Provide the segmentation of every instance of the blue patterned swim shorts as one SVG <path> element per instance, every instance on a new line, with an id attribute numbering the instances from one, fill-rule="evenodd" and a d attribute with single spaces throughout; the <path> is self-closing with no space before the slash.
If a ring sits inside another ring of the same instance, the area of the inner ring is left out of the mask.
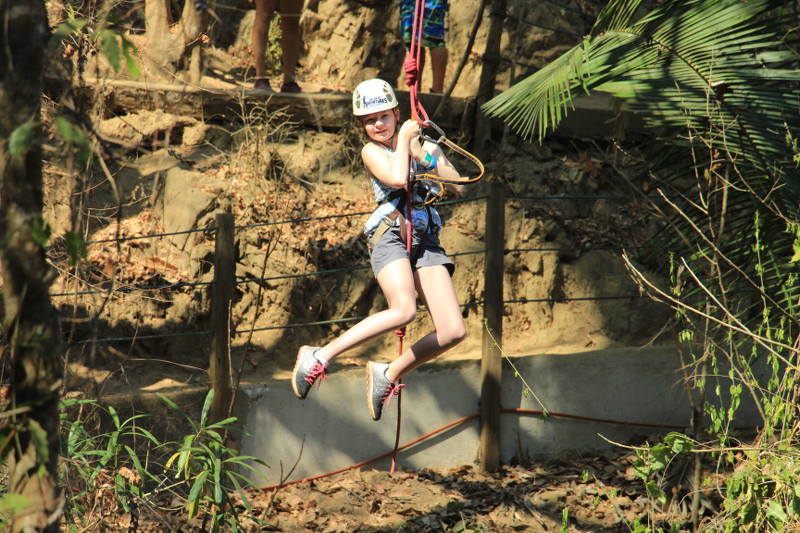
<path id="1" fill-rule="evenodd" d="M 425 0 L 425 4 L 423 16 L 422 39 L 422 46 L 429 48 L 445 47 L 445 19 L 449 7 L 448 0 Z M 407 46 L 410 46 L 414 19 L 415 7 L 415 0 L 400 0 L 401 31 L 403 39 Z"/>

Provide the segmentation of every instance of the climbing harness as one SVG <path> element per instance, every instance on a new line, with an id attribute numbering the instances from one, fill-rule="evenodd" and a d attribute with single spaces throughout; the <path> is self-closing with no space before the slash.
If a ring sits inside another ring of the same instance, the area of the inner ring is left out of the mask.
<path id="1" fill-rule="evenodd" d="M 372 250 L 376 247 L 381 237 L 388 231 L 397 225 L 401 230 L 400 236 L 404 244 L 407 244 L 407 236 L 402 232 L 406 230 L 407 221 L 412 217 L 403 214 L 407 200 L 407 194 L 406 189 L 402 189 L 401 200 L 393 211 L 383 217 L 368 239 L 368 245 Z M 423 198 L 423 201 L 412 202 L 412 206 L 416 209 L 426 209 L 428 212 L 428 223 L 424 229 L 417 228 L 418 232 L 425 233 L 431 231 L 431 225 L 433 216 L 430 211 L 428 197 L 437 193 L 429 184 L 423 181 L 412 181 L 412 190 L 414 195 Z M 392 201 L 392 196 L 389 196 L 384 202 Z M 411 257 L 411 253 L 409 250 L 409 256 Z"/>
<path id="2" fill-rule="evenodd" d="M 369 244 L 370 248 L 374 249 L 378 242 L 385 232 L 393 227 L 397 218 L 401 218 L 400 225 L 401 229 L 404 226 L 402 216 L 398 210 L 394 210 L 391 214 L 384 216 L 381 222 L 373 232 L 369 240 Z"/>

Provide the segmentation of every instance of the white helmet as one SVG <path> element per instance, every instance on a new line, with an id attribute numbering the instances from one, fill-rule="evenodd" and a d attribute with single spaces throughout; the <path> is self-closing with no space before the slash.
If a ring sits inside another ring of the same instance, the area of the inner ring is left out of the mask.
<path id="1" fill-rule="evenodd" d="M 353 93 L 353 114 L 356 116 L 364 116 L 375 112 L 387 110 L 397 107 L 398 102 L 393 89 L 387 82 L 381 79 L 376 78 L 361 82 L 356 88 Z"/>

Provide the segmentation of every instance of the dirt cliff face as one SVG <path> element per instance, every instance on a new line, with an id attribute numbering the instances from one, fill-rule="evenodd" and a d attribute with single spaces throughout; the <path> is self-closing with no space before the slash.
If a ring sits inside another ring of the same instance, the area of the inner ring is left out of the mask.
<path id="1" fill-rule="evenodd" d="M 574 45 L 588 32 L 597 13 L 604 3 L 567 0 L 563 2 L 530 2 L 526 0 L 508 0 L 500 45 L 502 57 L 485 56 L 491 18 L 495 12 L 481 9 L 481 0 L 459 0 L 451 2 L 447 20 L 446 40 L 449 58 L 445 87 L 449 86 L 462 61 L 463 66 L 452 94 L 463 97 L 477 95 L 482 65 L 489 61 L 498 61 L 500 70 L 497 89 L 507 88 L 512 75 L 516 79 L 537 70 Z M 368 1 L 312 0 L 307 3 L 302 19 L 305 53 L 301 60 L 303 75 L 331 89 L 351 90 L 360 80 L 379 77 L 395 82 L 397 87 L 405 88 L 403 68 L 404 46 L 399 35 L 399 3 L 382 0 Z M 430 69 L 425 68 L 419 85 L 424 91 L 431 86 Z M 479 24 L 472 40 L 476 19 Z"/>
<path id="2" fill-rule="evenodd" d="M 234 365 L 243 381 L 259 381 L 290 371 L 299 345 L 324 343 L 352 324 L 347 319 L 366 315 L 386 306 L 370 270 L 361 227 L 374 205 L 358 153 L 364 138 L 352 122 L 329 130 L 289 123 L 285 115 L 263 109 L 207 122 L 200 116 L 174 116 L 159 109 L 142 111 L 101 121 L 97 130 L 117 143 L 114 188 L 101 168 L 74 181 L 62 179 L 67 157 L 48 166 L 47 216 L 57 233 L 64 234 L 82 208 L 89 243 L 84 282 L 65 272 L 56 282 L 57 302 L 65 313 L 70 339 L 121 338 L 118 342 L 75 344 L 70 351 L 70 387 L 109 391 L 123 388 L 166 387 L 207 380 L 210 284 L 213 280 L 214 231 L 216 212 L 231 211 L 236 221 L 236 301 L 232 312 Z M 607 143 L 553 138 L 541 143 L 524 142 L 511 134 L 505 142 L 495 138 L 484 180 L 468 187 L 462 202 L 440 206 L 445 223 L 441 241 L 457 263 L 454 281 L 469 329 L 469 339 L 443 358 L 479 358 L 482 333 L 484 223 L 488 179 L 500 179 L 507 185 L 504 332 L 502 343 L 507 355 L 588 350 L 643 342 L 657 332 L 667 318 L 666 310 L 641 297 L 618 253 L 621 247 L 637 247 L 649 238 L 648 215 L 636 203 L 602 197 L 622 193 L 610 157 L 619 157 Z M 398 39 L 396 2 L 310 1 L 303 15 L 304 45 L 300 82 L 308 91 L 347 92 L 359 80 L 376 75 L 399 81 L 404 48 Z M 516 0 L 508 2 L 509 17 L 501 45 L 504 57 L 498 87 L 506 86 L 510 77 L 543 66 L 586 32 L 597 8 L 592 3 L 536 4 Z M 251 62 L 247 48 L 251 11 L 238 18 L 238 35 L 229 47 L 210 50 L 209 86 L 248 87 Z M 478 10 L 478 0 L 452 4 L 448 28 L 451 74 L 462 56 Z M 483 19 L 453 95 L 470 97 L 476 93 L 489 19 Z M 390 334 L 336 360 L 342 366 L 363 364 L 364 356 L 386 361 L 396 354 L 396 339 Z M 410 343 L 429 331 L 429 318 L 423 314 L 407 333 Z M 465 173 L 474 173 L 469 162 L 452 157 Z M 115 189 L 124 204 L 119 219 Z M 128 289 L 108 294 L 106 288 Z M 464 132 L 447 132 L 455 139 Z"/>

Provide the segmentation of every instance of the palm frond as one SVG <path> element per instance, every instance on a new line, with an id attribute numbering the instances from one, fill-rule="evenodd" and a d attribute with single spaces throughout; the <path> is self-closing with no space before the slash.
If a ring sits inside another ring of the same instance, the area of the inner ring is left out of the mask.
<path id="1" fill-rule="evenodd" d="M 556 61 L 489 101 L 483 108 L 490 116 L 500 117 L 523 137 L 545 137 L 570 111 L 574 97 L 594 90 L 609 93 L 625 101 L 627 108 L 644 116 L 647 124 L 664 132 L 661 143 L 690 146 L 694 139 L 702 138 L 703 148 L 727 154 L 725 164 L 735 165 L 742 189 L 761 198 L 768 210 L 795 219 L 800 218 L 800 172 L 793 161 L 794 153 L 785 138 L 787 131 L 800 138 L 800 71 L 795 68 L 800 57 L 787 37 L 783 3 L 779 0 L 669 0 L 637 22 L 630 22 L 639 3 L 622 0 L 610 3 L 590 35 Z"/>
<path id="2" fill-rule="evenodd" d="M 595 36 L 608 31 L 613 31 L 627 26 L 642 2 L 642 0 L 611 0 L 599 14 L 590 34 Z"/>
<path id="3" fill-rule="evenodd" d="M 627 12 L 594 27 L 604 29 L 585 38 L 580 44 L 546 67 L 486 103 L 483 108 L 488 115 L 502 118 L 523 137 L 543 136 L 566 116 L 576 95 L 595 90 L 608 92 L 623 99 L 634 109 L 647 111 L 654 125 L 685 125 L 686 115 L 704 117 L 708 108 L 717 107 L 733 120 L 761 112 L 759 87 L 763 87 L 767 99 L 775 89 L 800 82 L 800 72 L 789 69 L 774 69 L 772 65 L 796 59 L 796 54 L 783 48 L 783 42 L 778 36 L 779 23 L 763 14 L 781 3 L 775 0 L 696 0 L 668 2 L 637 23 L 627 27 L 621 27 L 619 22 L 630 19 L 631 13 Z M 639 3 L 622 1 L 609 3 L 627 8 L 635 8 Z M 783 117 L 798 123 L 796 108 Z M 740 95 L 745 95 L 749 102 L 740 102 Z"/>

